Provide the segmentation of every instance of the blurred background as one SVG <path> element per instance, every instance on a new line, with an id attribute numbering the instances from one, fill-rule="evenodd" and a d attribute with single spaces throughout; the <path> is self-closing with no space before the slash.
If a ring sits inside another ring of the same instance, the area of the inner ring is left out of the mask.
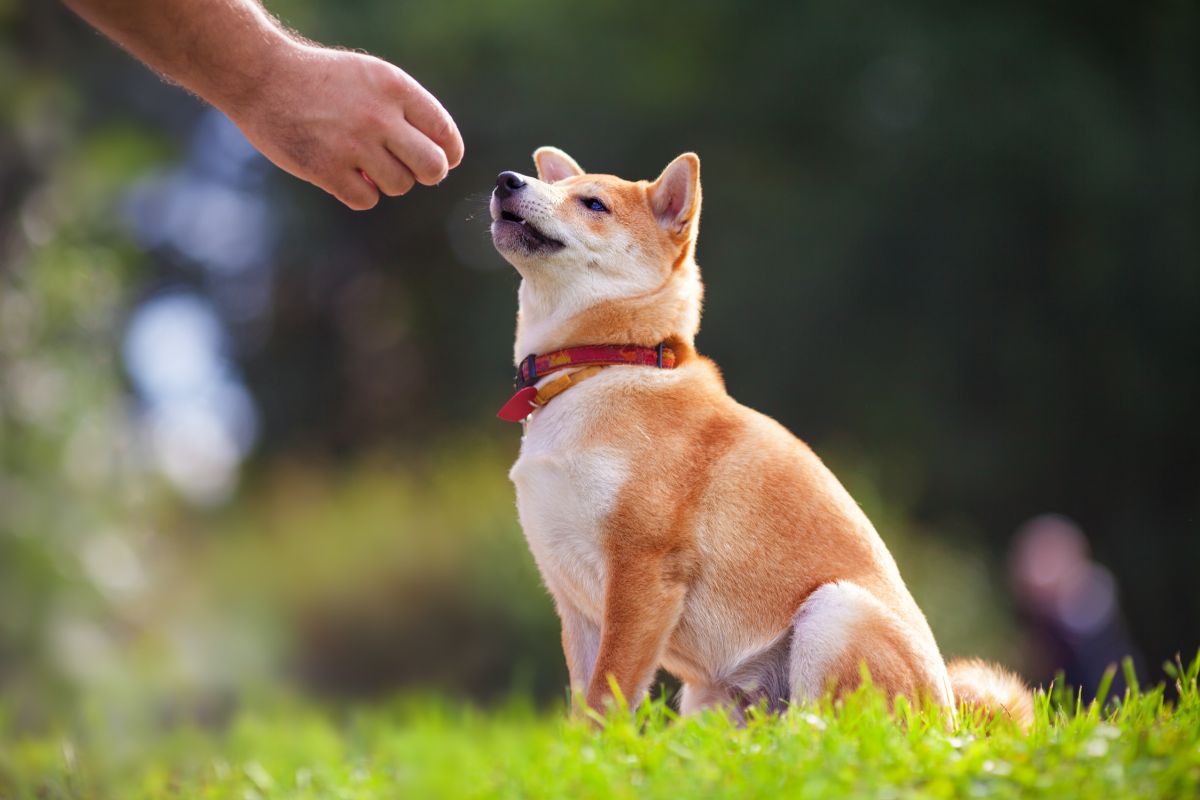
<path id="1" fill-rule="evenodd" d="M 555 616 L 522 540 L 506 475 L 521 431 L 492 417 L 509 392 L 517 276 L 491 249 L 485 202 L 498 170 L 530 171 L 535 146 L 557 144 L 591 170 L 649 179 L 682 150 L 701 154 L 706 195 L 698 256 L 709 291 L 699 348 L 719 361 L 733 396 L 780 419 L 821 453 L 864 506 L 893 550 L 946 653 L 994 657 L 1043 682 L 1061 668 L 1075 684 L 1093 688 L 1105 663 L 1131 652 L 1148 678 L 1163 660 L 1200 644 L 1200 70 L 1197 5 L 1178 1 L 1075 8 L 1031 2 L 925 3 L 436 2 L 273 0 L 268 7 L 297 31 L 327 44 L 366 49 L 405 68 L 444 101 L 465 134 L 467 159 L 443 184 L 358 214 L 268 165 L 225 118 L 150 73 L 54 2 L 0 0 L 0 707 L 34 725 L 94 697 L 169 718 L 219 719 L 264 686 L 341 700 L 429 690 L 485 702 L 514 693 L 554 703 L 565 683 Z"/>

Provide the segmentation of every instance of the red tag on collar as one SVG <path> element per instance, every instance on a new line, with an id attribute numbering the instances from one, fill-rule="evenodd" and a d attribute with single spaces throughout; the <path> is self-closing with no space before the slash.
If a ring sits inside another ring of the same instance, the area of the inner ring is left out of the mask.
<path id="1" fill-rule="evenodd" d="M 504 405 L 497 414 L 498 418 L 511 422 L 522 422 L 535 408 L 533 401 L 537 394 L 537 388 L 533 386 L 528 386 L 517 391 Z"/>

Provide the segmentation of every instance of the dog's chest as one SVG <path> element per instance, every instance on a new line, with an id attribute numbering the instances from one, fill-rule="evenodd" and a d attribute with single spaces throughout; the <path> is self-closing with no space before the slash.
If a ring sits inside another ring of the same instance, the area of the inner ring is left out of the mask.
<path id="1" fill-rule="evenodd" d="M 601 615 L 606 564 L 604 544 L 605 526 L 628 476 L 628 459 L 621 451 L 588 442 L 585 416 L 570 413 L 573 398 L 566 395 L 540 411 L 523 438 L 520 456 L 509 473 L 516 489 L 518 510 L 524 533 L 547 586 L 560 602 L 567 601 L 586 616 L 598 621 Z"/>

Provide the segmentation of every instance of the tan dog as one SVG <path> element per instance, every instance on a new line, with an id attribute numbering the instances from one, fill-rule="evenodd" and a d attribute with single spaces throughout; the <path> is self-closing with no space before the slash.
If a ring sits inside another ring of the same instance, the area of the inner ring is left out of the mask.
<path id="1" fill-rule="evenodd" d="M 732 400 L 715 365 L 694 350 L 703 290 L 694 254 L 701 200 L 698 156 L 681 154 L 652 183 L 586 173 L 566 153 L 545 146 L 534 153 L 538 179 L 507 171 L 499 176 L 491 203 L 493 243 L 521 274 L 515 356 L 527 388 L 505 407 L 507 419 L 527 418 L 520 456 L 511 472 L 525 535 L 561 618 L 563 644 L 572 685 L 596 709 L 610 699 L 609 675 L 628 699 L 640 700 L 660 665 L 683 681 L 682 712 L 720 703 L 736 711 L 765 699 L 771 707 L 854 689 L 860 682 L 862 664 L 886 694 L 928 699 L 952 709 L 958 700 L 1029 723 L 1033 698 L 1017 678 L 980 662 L 945 664 L 925 618 L 908 591 L 887 548 L 857 504 L 812 451 L 777 422 Z M 621 345 L 607 350 L 571 349 L 596 345 Z"/>

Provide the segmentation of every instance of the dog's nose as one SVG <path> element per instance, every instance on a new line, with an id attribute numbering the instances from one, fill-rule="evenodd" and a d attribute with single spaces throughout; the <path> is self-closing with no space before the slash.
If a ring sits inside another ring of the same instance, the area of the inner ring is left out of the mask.
<path id="1" fill-rule="evenodd" d="M 495 195 L 502 199 L 509 197 L 516 191 L 526 186 L 525 181 L 517 173 L 510 171 L 504 171 L 497 176 L 496 183 Z"/>

